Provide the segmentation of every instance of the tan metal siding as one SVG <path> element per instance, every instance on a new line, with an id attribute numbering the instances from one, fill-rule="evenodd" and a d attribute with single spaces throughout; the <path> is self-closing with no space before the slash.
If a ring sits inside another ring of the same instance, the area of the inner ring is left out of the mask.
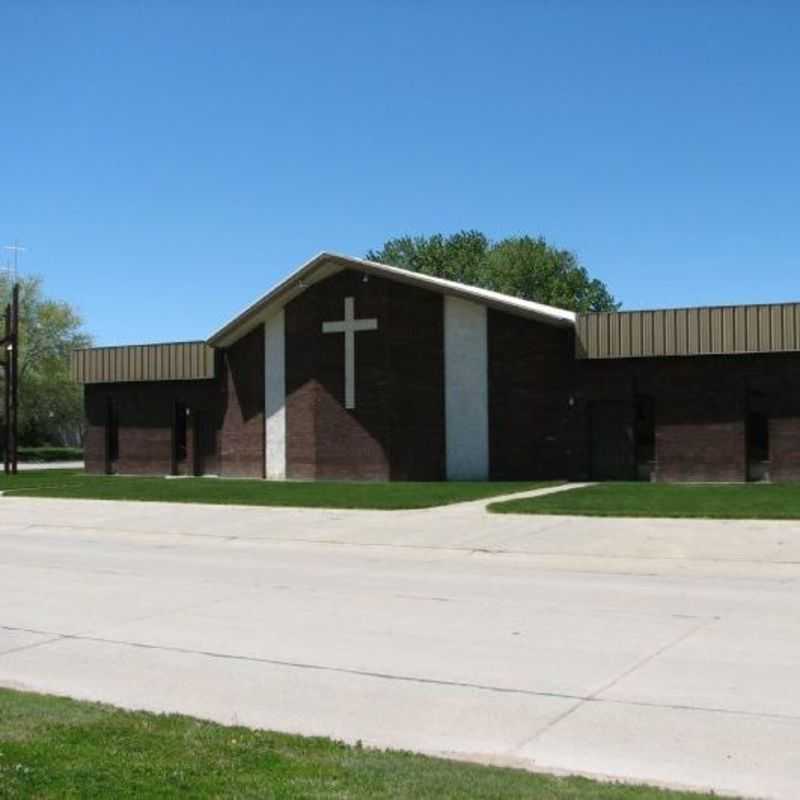
<path id="1" fill-rule="evenodd" d="M 168 352 L 170 361 L 169 370 L 169 374 L 175 374 L 178 369 L 178 353 L 179 347 L 175 344 L 170 344 L 168 347 Z"/>
<path id="2" fill-rule="evenodd" d="M 723 341 L 726 351 L 739 352 L 744 352 L 746 347 L 746 319 L 743 309 L 727 308 L 723 310 Z"/>
<path id="3" fill-rule="evenodd" d="M 699 309 L 688 309 L 686 316 L 686 344 L 687 354 L 693 355 L 700 352 L 701 329 Z"/>
<path id="4" fill-rule="evenodd" d="M 663 310 L 580 314 L 576 321 L 576 357 L 581 358 L 616 358 L 796 351 L 800 351 L 800 302 L 787 304 L 667 309 Z"/>
<path id="5" fill-rule="evenodd" d="M 73 351 L 71 361 L 71 373 L 74 381 L 85 384 L 92 383 L 159 381 L 197 379 L 209 379 L 215 377 L 215 366 L 214 349 L 202 342 L 184 342 L 149 345 L 136 345 L 120 347 L 104 347 Z"/>
<path id="6" fill-rule="evenodd" d="M 781 349 L 787 350 L 786 343 L 789 339 L 785 325 L 785 316 L 783 310 L 780 306 L 773 306 L 770 310 L 771 338 L 774 344 L 779 344 Z"/>
<path id="7" fill-rule="evenodd" d="M 771 320 L 771 307 L 760 307 L 757 309 L 758 319 L 758 350 L 772 351 Z"/>
<path id="8" fill-rule="evenodd" d="M 620 329 L 621 333 L 620 338 L 620 352 L 630 352 L 633 346 L 632 339 L 632 330 L 630 317 L 624 315 L 620 317 Z"/>
<path id="9" fill-rule="evenodd" d="M 749 352 L 758 352 L 760 343 L 759 338 L 759 317 L 757 308 L 748 308 L 746 309 L 737 310 L 737 341 L 744 341 L 744 348 Z M 744 330 L 739 330 L 741 325 Z"/>
<path id="10" fill-rule="evenodd" d="M 614 318 L 610 318 L 608 322 L 609 331 L 608 344 L 608 355 L 615 358 L 619 351 L 620 346 L 619 335 L 619 319 L 615 316 Z"/>
<path id="11" fill-rule="evenodd" d="M 642 345 L 641 349 L 643 354 L 648 353 L 652 353 L 654 350 L 653 323 L 653 313 L 644 311 L 639 313 L 638 317 L 638 321 L 641 328 Z"/>
<path id="12" fill-rule="evenodd" d="M 591 343 L 592 348 L 593 358 L 596 354 L 597 340 L 597 332 L 599 329 L 599 324 L 596 315 L 591 316 L 586 318 L 587 326 L 587 333 L 585 341 L 587 343 Z"/>
<path id="13" fill-rule="evenodd" d="M 630 314 L 626 315 L 630 322 L 630 352 L 635 356 L 640 355 L 643 348 L 643 332 L 641 320 L 641 314 Z"/>
<path id="14" fill-rule="evenodd" d="M 800 317 L 800 309 L 795 309 L 785 306 L 782 309 L 782 319 L 784 350 L 799 349 L 799 343 L 797 332 L 798 329 L 795 323 L 795 310 Z"/>
<path id="15" fill-rule="evenodd" d="M 794 318 L 794 349 L 800 349 L 800 304 L 794 310 L 794 314 L 792 315 Z"/>

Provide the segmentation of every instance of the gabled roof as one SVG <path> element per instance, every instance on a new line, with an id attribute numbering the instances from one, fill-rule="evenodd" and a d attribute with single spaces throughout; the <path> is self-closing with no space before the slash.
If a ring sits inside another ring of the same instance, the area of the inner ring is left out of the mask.
<path id="1" fill-rule="evenodd" d="M 322 252 L 307 262 L 209 337 L 208 344 L 215 347 L 228 346 L 262 322 L 311 285 L 343 270 L 353 269 L 447 295 L 455 296 L 514 314 L 553 325 L 574 327 L 576 316 L 573 312 L 507 295 L 371 261 L 326 252 Z"/>

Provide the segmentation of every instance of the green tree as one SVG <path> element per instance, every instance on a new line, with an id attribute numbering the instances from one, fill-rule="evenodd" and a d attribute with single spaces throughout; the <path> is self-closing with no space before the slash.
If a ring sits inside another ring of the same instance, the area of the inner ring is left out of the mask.
<path id="1" fill-rule="evenodd" d="M 439 234 L 413 237 L 405 236 L 387 241 L 380 250 L 368 252 L 366 257 L 371 260 L 504 293 L 510 295 L 575 311 L 613 311 L 620 306 L 603 282 L 591 277 L 572 251 L 551 247 L 542 237 L 518 236 L 493 242 L 482 233 L 472 230 L 445 236 Z"/>
<path id="2" fill-rule="evenodd" d="M 84 332 L 82 319 L 68 303 L 48 299 L 43 295 L 41 278 L 29 277 L 20 280 L 19 418 L 20 445 L 65 444 L 78 444 L 82 437 L 84 420 L 81 388 L 70 379 L 70 354 L 73 349 L 90 346 L 91 338 Z M 0 276 L 0 310 L 4 309 L 11 296 L 11 286 L 7 277 Z M 4 375 L 0 375 L 0 393 L 3 389 Z"/>

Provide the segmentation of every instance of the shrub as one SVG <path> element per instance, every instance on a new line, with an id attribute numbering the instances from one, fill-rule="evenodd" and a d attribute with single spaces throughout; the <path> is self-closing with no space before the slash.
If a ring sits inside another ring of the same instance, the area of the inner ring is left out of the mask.
<path id="1" fill-rule="evenodd" d="M 82 461 L 84 456 L 83 450 L 79 448 L 65 447 L 20 447 L 18 450 L 18 458 L 20 462 L 30 462 L 39 463 L 61 461 Z"/>

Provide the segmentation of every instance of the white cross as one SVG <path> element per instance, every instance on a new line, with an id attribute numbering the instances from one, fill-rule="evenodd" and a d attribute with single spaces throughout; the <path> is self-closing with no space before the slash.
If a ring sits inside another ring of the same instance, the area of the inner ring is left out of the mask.
<path id="1" fill-rule="evenodd" d="M 345 305 L 344 320 L 340 321 L 322 322 L 322 333 L 345 333 L 345 409 L 355 409 L 355 332 L 374 330 L 378 328 L 378 320 L 374 318 L 356 320 L 354 313 L 354 297 L 345 297 Z"/>

